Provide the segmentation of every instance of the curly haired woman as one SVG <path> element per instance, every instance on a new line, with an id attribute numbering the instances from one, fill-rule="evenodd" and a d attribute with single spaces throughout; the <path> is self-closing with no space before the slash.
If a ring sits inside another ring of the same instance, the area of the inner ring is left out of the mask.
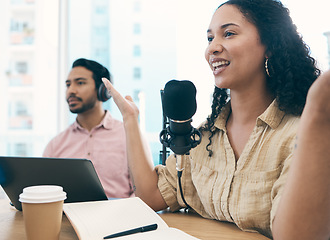
<path id="1" fill-rule="evenodd" d="M 174 211 L 188 206 L 205 218 L 215 219 L 234 223 L 243 231 L 256 231 L 268 237 L 273 238 L 273 222 L 277 233 L 282 232 L 284 224 L 276 217 L 278 211 L 283 215 L 286 203 L 281 202 L 293 157 L 300 117 L 304 108 L 308 91 L 320 74 L 314 59 L 309 54 L 309 50 L 299 34 L 289 15 L 289 11 L 277 0 L 229 0 L 220 6 L 213 15 L 207 33 L 208 45 L 205 52 L 205 57 L 213 73 L 215 80 L 215 89 L 213 97 L 212 113 L 200 127 L 202 134 L 201 144 L 190 151 L 190 155 L 186 155 L 183 160 L 184 171 L 181 179 L 182 191 L 178 182 L 175 155 L 171 155 L 166 162 L 166 166 L 152 166 L 150 158 L 145 149 L 138 125 L 138 110 L 130 97 L 123 98 L 109 83 L 107 86 L 123 116 L 127 141 L 129 162 L 136 188 L 136 194 L 155 210 L 169 208 Z M 295 239 L 301 239 L 309 235 L 299 233 Z M 287 234 L 288 238 L 294 236 Z"/>

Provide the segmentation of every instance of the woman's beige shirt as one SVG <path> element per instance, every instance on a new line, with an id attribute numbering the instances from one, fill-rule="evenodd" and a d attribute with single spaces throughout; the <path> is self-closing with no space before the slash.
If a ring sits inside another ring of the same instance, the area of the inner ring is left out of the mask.
<path id="1" fill-rule="evenodd" d="M 271 223 L 274 217 L 287 176 L 290 163 L 292 158 L 299 118 L 291 115 L 286 115 L 278 109 L 275 100 L 258 119 L 240 158 L 236 162 L 233 150 L 230 144 L 226 130 L 226 121 L 230 112 L 230 103 L 225 107 L 215 122 L 216 132 L 212 139 L 211 147 L 214 156 L 209 157 L 205 147 L 209 142 L 207 133 L 203 135 L 201 144 L 191 150 L 190 155 L 184 158 L 184 169 L 182 179 L 184 197 L 187 203 L 198 213 L 204 217 L 219 220 L 233 222 L 241 229 L 247 231 L 257 231 L 271 238 Z M 175 156 L 171 155 L 166 162 L 166 167 L 160 165 L 156 167 L 159 177 L 158 186 L 164 199 L 173 212 L 185 206 L 180 196 L 177 179 L 176 162 Z"/>

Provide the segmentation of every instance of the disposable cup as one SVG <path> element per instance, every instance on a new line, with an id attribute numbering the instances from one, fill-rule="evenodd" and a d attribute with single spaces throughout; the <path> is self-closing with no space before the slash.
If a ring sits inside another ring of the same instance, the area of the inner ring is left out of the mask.
<path id="1" fill-rule="evenodd" d="M 66 194 L 61 186 L 49 185 L 39 185 L 37 186 L 32 186 L 24 188 L 22 193 L 19 199 L 22 204 L 23 215 L 25 226 L 26 235 L 28 240 L 59 240 L 62 219 L 63 211 L 63 203 L 66 198 Z"/>

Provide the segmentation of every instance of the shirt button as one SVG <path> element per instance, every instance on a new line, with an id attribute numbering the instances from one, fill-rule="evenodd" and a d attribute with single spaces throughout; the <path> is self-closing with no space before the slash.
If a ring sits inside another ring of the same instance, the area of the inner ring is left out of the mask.
<path id="1" fill-rule="evenodd" d="M 90 153 L 86 154 L 89 156 L 90 156 Z"/>
<path id="2" fill-rule="evenodd" d="M 91 133 L 90 138 L 92 138 L 92 134 Z"/>

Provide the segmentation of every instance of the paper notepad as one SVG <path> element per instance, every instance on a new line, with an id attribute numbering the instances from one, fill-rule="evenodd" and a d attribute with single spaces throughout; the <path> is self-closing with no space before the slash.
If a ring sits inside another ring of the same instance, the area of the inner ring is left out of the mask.
<path id="1" fill-rule="evenodd" d="M 65 203 L 63 208 L 66 215 L 76 232 L 80 240 L 100 240 L 104 237 L 112 234 L 152 224 L 158 224 L 158 228 L 152 231 L 141 233 L 136 233 L 131 235 L 115 238 L 114 240 L 139 239 L 147 240 L 162 239 L 166 240 L 170 239 L 191 240 L 197 239 L 176 228 L 171 228 L 165 223 L 163 219 L 138 197 L 124 199 L 89 202 L 73 203 Z"/>

